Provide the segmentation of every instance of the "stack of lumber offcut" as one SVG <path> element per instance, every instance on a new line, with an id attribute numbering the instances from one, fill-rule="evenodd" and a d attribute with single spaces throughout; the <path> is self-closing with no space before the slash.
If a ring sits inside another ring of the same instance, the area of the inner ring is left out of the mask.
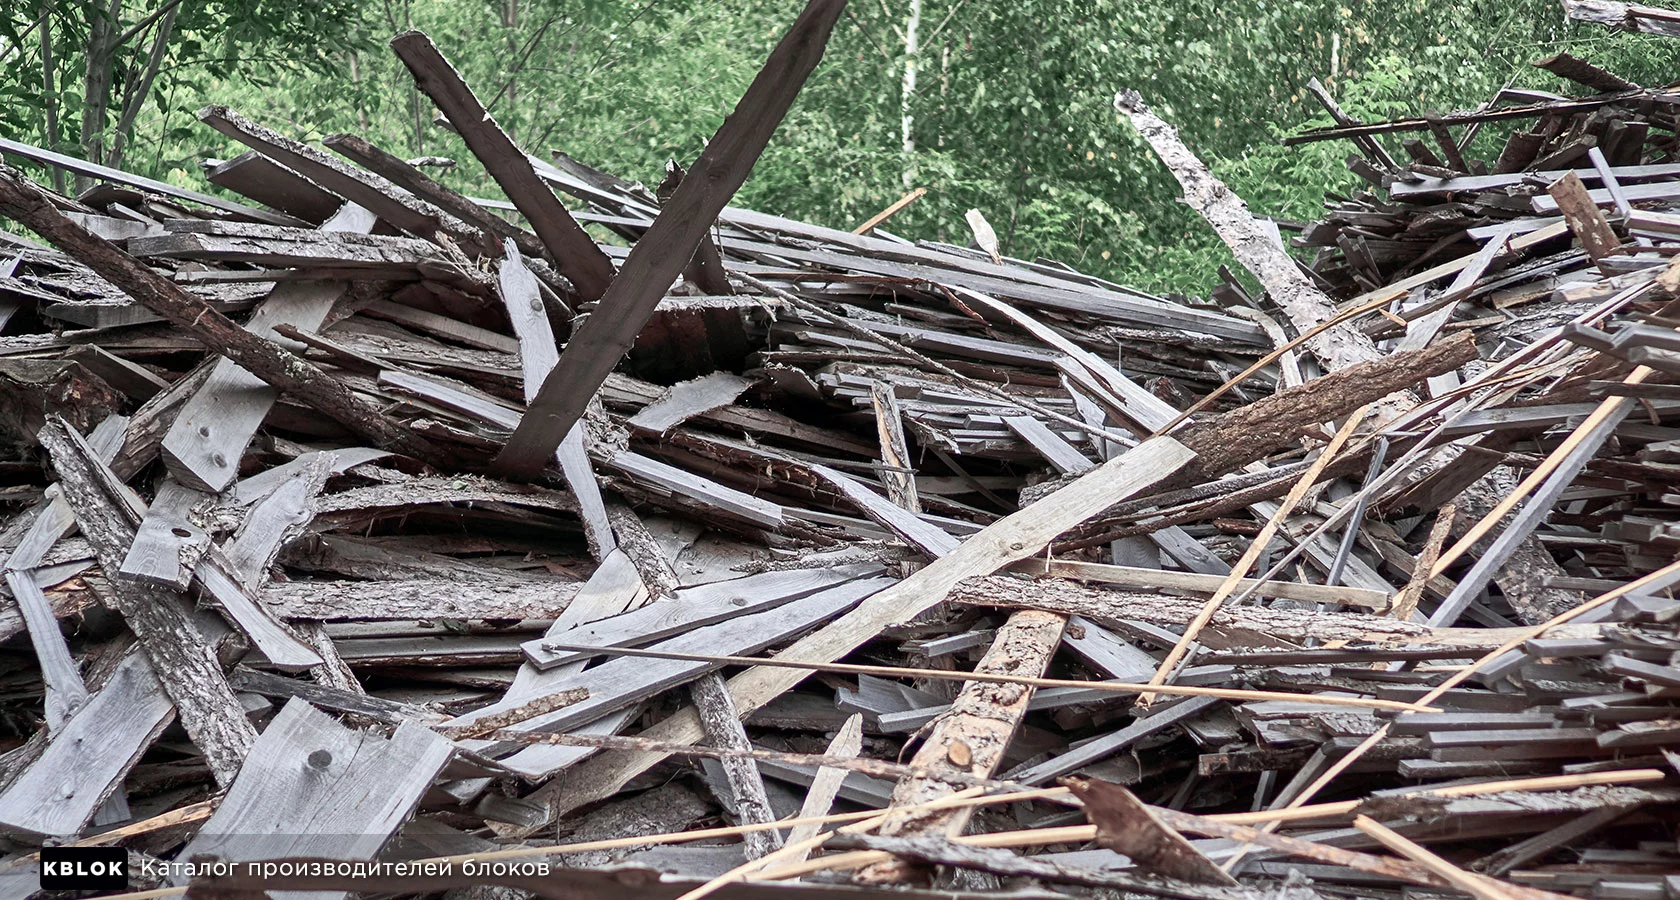
<path id="1" fill-rule="evenodd" d="M 1680 178 L 1671 90 L 1644 88 L 1571 57 L 1542 63 L 1584 87 L 1580 98 L 1507 91 L 1473 112 L 1362 124 L 1319 91 L 1338 124 L 1299 139 L 1352 139 L 1366 189 L 1304 226 L 1256 217 L 1134 93 L 1115 98 L 1240 264 L 1207 301 L 1151 295 L 1002 250 L 982 211 L 970 212 L 971 246 L 908 241 L 883 230 L 903 201 L 853 232 L 728 206 L 818 59 L 842 4 L 813 0 L 700 157 L 653 188 L 514 144 L 426 35 L 405 33 L 391 47 L 507 200 L 472 199 L 354 134 L 305 143 L 214 105 L 199 118 L 249 151 L 204 165 L 212 196 L 2 140 L 12 161 L 61 168 L 86 183 L 70 198 L 3 168 L 0 172 L 0 434 L 3 679 L 0 896 L 33 895 L 43 845 L 125 847 L 135 890 L 222 897 L 263 891 L 558 898 L 1001 896 L 1656 898 L 1680 896 L 1679 751 L 1680 405 Z M 324 859 L 393 865 L 352 870 L 186 870 L 189 862 Z"/>

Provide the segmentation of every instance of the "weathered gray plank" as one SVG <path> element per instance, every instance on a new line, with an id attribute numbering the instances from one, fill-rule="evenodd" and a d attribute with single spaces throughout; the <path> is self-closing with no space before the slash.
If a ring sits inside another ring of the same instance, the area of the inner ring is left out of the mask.
<path id="1" fill-rule="evenodd" d="M 200 625 L 195 625 L 181 597 L 116 577 L 108 581 L 108 598 L 134 631 L 191 736 L 220 782 L 230 781 L 255 734 L 227 683 L 218 660 Z M 96 457 L 77 433 L 55 420 L 39 431 L 38 438 L 51 456 L 66 498 L 84 535 L 97 552 L 102 568 L 114 572 L 144 512 L 139 502 Z"/>
<path id="2" fill-rule="evenodd" d="M 536 174 L 522 152 L 502 130 L 457 71 L 423 32 L 411 31 L 393 37 L 390 46 L 412 74 L 418 87 L 437 104 L 471 151 L 512 201 L 552 256 L 561 274 L 571 281 L 584 301 L 599 300 L 615 277 L 611 261 L 577 223 L 548 186 Z"/>
<path id="3" fill-rule="evenodd" d="M 631 451 L 619 451 L 612 455 L 609 465 L 639 480 L 650 483 L 673 493 L 719 509 L 767 528 L 778 529 L 785 523 L 784 510 L 780 505 L 754 497 L 738 490 Z"/>
<path id="4" fill-rule="evenodd" d="M 164 458 L 172 473 L 185 484 L 218 493 L 227 488 L 237 476 L 239 459 L 278 396 L 278 390 L 225 358 L 216 363 L 209 377 L 184 407 L 162 442 Z M 283 323 L 308 331 L 318 330 L 332 306 L 348 287 L 344 282 L 297 282 L 278 285 L 255 310 L 244 329 L 260 336 L 276 339 L 273 328 Z M 348 204 L 322 227 L 322 231 L 361 234 L 371 233 L 376 220 L 363 208 Z"/>
<path id="5" fill-rule="evenodd" d="M 194 567 L 210 545 L 210 534 L 191 519 L 194 510 L 211 502 L 212 496 L 170 478 L 162 483 L 148 509 L 123 560 L 121 575 L 183 592 L 190 583 Z"/>
<path id="6" fill-rule="evenodd" d="M 497 472 L 529 477 L 538 473 L 653 314 L 661 298 L 684 269 L 732 195 L 743 183 L 820 58 L 844 3 L 833 0 L 811 0 L 774 50 L 730 116 L 726 118 L 641 239 L 632 248 L 620 272 L 600 296 L 600 307 L 576 329 L 561 359 L 529 405 L 530 411 L 494 462 Z M 508 165 L 535 184 L 531 191 L 559 204 L 522 158 Z M 405 36 L 399 40 L 436 52 L 423 37 Z M 439 55 L 433 68 L 450 69 Z M 487 131 L 500 133 L 491 122 Z M 486 153 L 473 147 L 483 161 Z M 561 248 L 551 244 L 558 258 Z"/>
<path id="7" fill-rule="evenodd" d="M 674 652 L 749 653 L 806 630 L 841 613 L 890 584 L 892 579 L 877 578 L 851 581 L 764 612 L 694 629 L 653 646 Z M 564 731 L 683 683 L 720 666 L 712 663 L 619 657 L 569 679 L 563 688 L 581 687 L 590 691 L 590 698 L 573 706 L 520 723 L 518 731 Z M 527 768 L 517 753 L 501 762 L 531 778 L 547 774 L 548 770 Z M 473 719 L 500 711 L 500 703 L 454 720 L 451 724 L 469 724 Z"/>
<path id="8" fill-rule="evenodd" d="M 936 558 L 955 550 L 961 541 L 917 515 L 889 501 L 855 479 L 827 466 L 811 464 L 811 470 L 834 486 L 870 518 L 929 555 Z"/>
<path id="9" fill-rule="evenodd" d="M 542 637 L 522 645 L 530 663 L 544 671 L 562 664 L 592 657 L 588 652 L 547 650 L 545 644 L 556 642 L 600 647 L 639 646 L 735 617 L 757 613 L 855 578 L 877 575 L 882 567 L 871 564 L 858 564 L 825 569 L 778 571 L 682 589 L 671 599 L 646 605 L 629 612 L 602 618 L 572 628 L 552 629 Z"/>
<path id="10" fill-rule="evenodd" d="M 1078 474 L 1093 468 L 1095 464 L 1054 431 L 1032 416 L 1004 416 L 1003 421 L 1006 426 L 1026 441 L 1041 455 L 1064 474 Z"/>
<path id="11" fill-rule="evenodd" d="M 1144 442 L 1030 506 L 992 524 L 966 539 L 958 550 L 939 559 L 780 652 L 779 656 L 791 660 L 828 662 L 839 659 L 878 634 L 887 625 L 910 618 L 939 603 L 962 581 L 981 572 L 994 572 L 1008 564 L 1041 552 L 1054 538 L 1075 525 L 1190 465 L 1196 455 L 1172 438 L 1156 438 Z M 618 754 L 579 774 L 587 788 L 569 790 L 564 797 L 568 806 L 610 794 L 663 757 L 655 753 Z M 749 714 L 797 685 L 809 675 L 806 671 L 758 666 L 731 679 L 731 691 L 744 714 Z M 671 717 L 644 732 L 650 738 L 692 742 L 703 736 L 691 711 Z M 544 789 L 538 792 L 552 798 L 562 788 Z"/>
<path id="12" fill-rule="evenodd" d="M 411 812 L 453 753 L 452 744 L 424 726 L 406 722 L 389 738 L 348 729 L 303 701 L 295 698 L 287 703 L 251 749 L 251 754 L 213 816 L 181 853 L 184 860 L 204 855 L 235 861 L 292 857 L 371 860 Z M 304 894 L 311 900 L 342 898 L 342 892 Z"/>
<path id="13" fill-rule="evenodd" d="M 627 421 L 630 427 L 661 435 L 690 418 L 730 404 L 754 382 L 750 380 L 730 373 L 719 372 L 675 384 L 658 400 L 639 411 Z"/>
<path id="14" fill-rule="evenodd" d="M 536 278 L 527 266 L 514 241 L 510 239 L 504 242 L 504 259 L 499 267 L 498 283 L 502 300 L 518 342 L 525 400 L 529 402 L 535 397 L 548 373 L 559 360 L 559 352 Z M 602 561 L 617 545 L 586 448 L 586 431 L 580 422 L 569 431 L 557 450 L 557 457 L 563 477 L 578 501 L 588 543 L 597 561 Z"/>

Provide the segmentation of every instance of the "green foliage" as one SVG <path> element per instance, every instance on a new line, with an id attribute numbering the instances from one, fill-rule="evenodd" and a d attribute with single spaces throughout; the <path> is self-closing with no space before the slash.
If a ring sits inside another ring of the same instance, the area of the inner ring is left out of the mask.
<path id="1" fill-rule="evenodd" d="M 835 31 L 827 55 L 736 202 L 848 229 L 897 199 L 910 184 L 930 191 L 885 227 L 902 236 L 967 243 L 964 211 L 984 211 L 1012 256 L 1054 258 L 1110 278 L 1157 289 L 1204 292 L 1227 255 L 1205 224 L 1178 202 L 1178 185 L 1110 104 L 1119 88 L 1137 89 L 1257 212 L 1306 221 L 1319 214 L 1324 192 L 1360 189 L 1342 162 L 1353 149 L 1344 141 L 1283 148 L 1277 138 L 1329 120 L 1302 88 L 1317 75 L 1352 115 L 1367 119 L 1475 107 L 1506 85 L 1571 92 L 1528 61 L 1566 48 L 1641 84 L 1663 85 L 1680 60 L 1680 43 L 1563 24 L 1557 1 L 1169 0 L 922 0 L 913 94 L 903 94 L 910 2 L 854 0 Z M 242 149 L 198 124 L 192 113 L 206 102 L 222 102 L 283 132 L 312 140 L 335 131 L 354 131 L 400 155 L 448 155 L 462 163 L 439 177 L 470 194 L 495 196 L 495 189 L 454 137 L 430 125 L 431 108 L 383 44 L 394 32 L 417 27 L 431 34 L 517 139 L 534 153 L 556 149 L 626 178 L 657 183 L 666 159 L 691 160 L 731 108 L 802 3 L 788 0 L 183 0 L 165 63 L 137 120 L 126 167 L 197 187 L 196 159 L 231 156 Z M 44 143 L 45 96 L 31 10 L 0 13 L 0 126 L 8 136 Z M 61 147 L 76 146 L 87 45 L 101 7 L 90 0 L 52 0 L 50 20 L 60 84 L 56 95 Z M 116 54 L 113 92 L 119 99 L 142 75 L 150 33 L 135 37 Z M 1472 154 L 1493 155 L 1508 127 L 1481 129 Z M 128 29 L 162 0 L 120 14 Z M 912 151 L 905 152 L 902 122 L 908 113 Z"/>

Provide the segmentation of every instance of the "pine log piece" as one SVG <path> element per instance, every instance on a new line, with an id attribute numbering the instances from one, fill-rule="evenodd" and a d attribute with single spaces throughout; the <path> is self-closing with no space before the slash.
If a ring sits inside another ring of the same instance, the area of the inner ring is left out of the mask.
<path id="1" fill-rule="evenodd" d="M 1126 115 L 1182 185 L 1185 201 L 1208 221 L 1235 256 L 1261 283 L 1298 330 L 1305 331 L 1336 316 L 1336 303 L 1309 281 L 1279 241 L 1256 220 L 1244 201 L 1211 173 L 1179 137 L 1177 130 L 1151 112 L 1137 92 L 1124 90 L 1115 96 L 1114 107 Z M 1329 329 L 1306 343 L 1309 348 L 1330 372 L 1381 358 L 1382 354 L 1369 337 L 1349 322 Z M 1401 397 L 1379 404 L 1378 420 L 1390 419 L 1416 404 L 1416 398 L 1407 390 Z"/>
<path id="2" fill-rule="evenodd" d="M 901 811 L 958 793 L 963 788 L 939 777 L 943 770 L 987 778 L 997 770 L 1035 691 L 1030 685 L 980 682 L 966 682 L 946 715 L 939 719 L 910 764 L 931 773 L 902 778 L 895 787 L 887 817 L 877 832 L 888 837 L 928 834 L 950 837 L 961 833 L 975 810 L 971 807 L 931 812 Z M 1042 677 L 1058 647 L 1068 618 L 1059 614 L 1035 610 L 1015 611 L 998 631 L 989 650 L 975 667 L 975 672 Z M 854 879 L 866 883 L 899 882 L 914 874 L 904 863 L 896 861 L 877 864 L 857 873 Z"/>
<path id="3" fill-rule="evenodd" d="M 1471 334 L 1462 333 L 1420 350 L 1395 354 L 1357 363 L 1223 414 L 1181 428 L 1173 435 L 1198 455 L 1175 481 L 1212 480 L 1287 446 L 1325 422 L 1334 420 L 1367 403 L 1379 403 L 1381 399 L 1431 377 L 1454 370 L 1480 357 Z"/>
<path id="4" fill-rule="evenodd" d="M 1259 607 L 1228 607 L 1217 612 L 1204 631 L 1200 643 L 1215 650 L 1298 647 L 1308 641 L 1347 641 L 1389 646 L 1435 646 L 1463 648 L 1467 653 L 1476 648 L 1491 649 L 1509 636 L 1509 629 L 1441 628 L 1365 614 Z M 948 601 L 976 606 L 1030 608 L 1103 620 L 1135 620 L 1159 626 L 1181 626 L 1193 620 L 1203 605 L 1201 601 L 1142 593 L 1092 589 L 1063 579 L 992 576 L 966 579 L 950 591 Z"/>
<path id="5" fill-rule="evenodd" d="M 34 184 L 14 168 L 0 166 L 0 212 L 27 226 L 156 313 L 173 322 L 228 359 L 311 408 L 331 418 L 380 447 L 431 462 L 442 462 L 441 453 L 413 431 L 386 417 L 383 412 L 322 370 L 268 339 L 246 331 L 198 297 L 186 291 L 120 249 L 65 217 Z"/>
<path id="6" fill-rule="evenodd" d="M 710 742 L 717 748 L 749 751 L 752 747 L 722 675 L 717 672 L 708 672 L 690 684 L 690 695 Z M 767 824 L 776 818 L 767 794 L 762 774 L 755 760 L 739 755 L 718 760 L 735 803 L 738 816 L 742 824 Z M 778 849 L 782 843 L 775 831 L 758 831 L 741 835 L 748 860 L 758 859 Z"/>

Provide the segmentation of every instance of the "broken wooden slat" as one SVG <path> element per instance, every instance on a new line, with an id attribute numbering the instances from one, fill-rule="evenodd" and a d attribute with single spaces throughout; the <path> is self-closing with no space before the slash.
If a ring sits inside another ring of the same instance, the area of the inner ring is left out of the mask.
<path id="1" fill-rule="evenodd" d="M 221 783 L 230 783 L 256 735 L 227 684 L 212 648 L 184 608 L 180 598 L 150 588 L 113 579 L 108 596 L 133 629 L 187 729 Z M 121 551 L 130 541 L 140 517 L 111 491 L 123 489 L 71 429 L 51 424 L 39 436 L 52 455 L 64 495 L 107 571 L 118 571 Z"/>
<path id="2" fill-rule="evenodd" d="M 662 397 L 630 418 L 627 423 L 630 427 L 661 435 L 690 418 L 730 404 L 753 383 L 749 380 L 729 373 L 715 373 L 675 385 Z"/>
<path id="3" fill-rule="evenodd" d="M 939 559 L 783 651 L 787 659 L 835 660 L 870 639 L 886 624 L 907 618 L 940 602 L 959 582 L 979 571 L 991 571 L 1038 552 L 1058 534 L 1109 505 L 1164 478 L 1188 464 L 1192 455 L 1174 440 L 1162 438 L 1148 441 L 1090 472 L 1041 501 L 990 526 L 965 540 L 958 550 Z M 749 713 L 802 682 L 806 673 L 762 667 L 731 679 L 731 692 L 743 713 Z M 567 803 L 589 802 L 590 795 L 608 796 L 631 777 L 658 761 L 659 754 L 639 754 L 587 768 L 589 789 L 568 794 Z M 693 742 L 701 736 L 691 715 L 674 717 L 652 727 L 646 734 L 660 739 Z"/>

